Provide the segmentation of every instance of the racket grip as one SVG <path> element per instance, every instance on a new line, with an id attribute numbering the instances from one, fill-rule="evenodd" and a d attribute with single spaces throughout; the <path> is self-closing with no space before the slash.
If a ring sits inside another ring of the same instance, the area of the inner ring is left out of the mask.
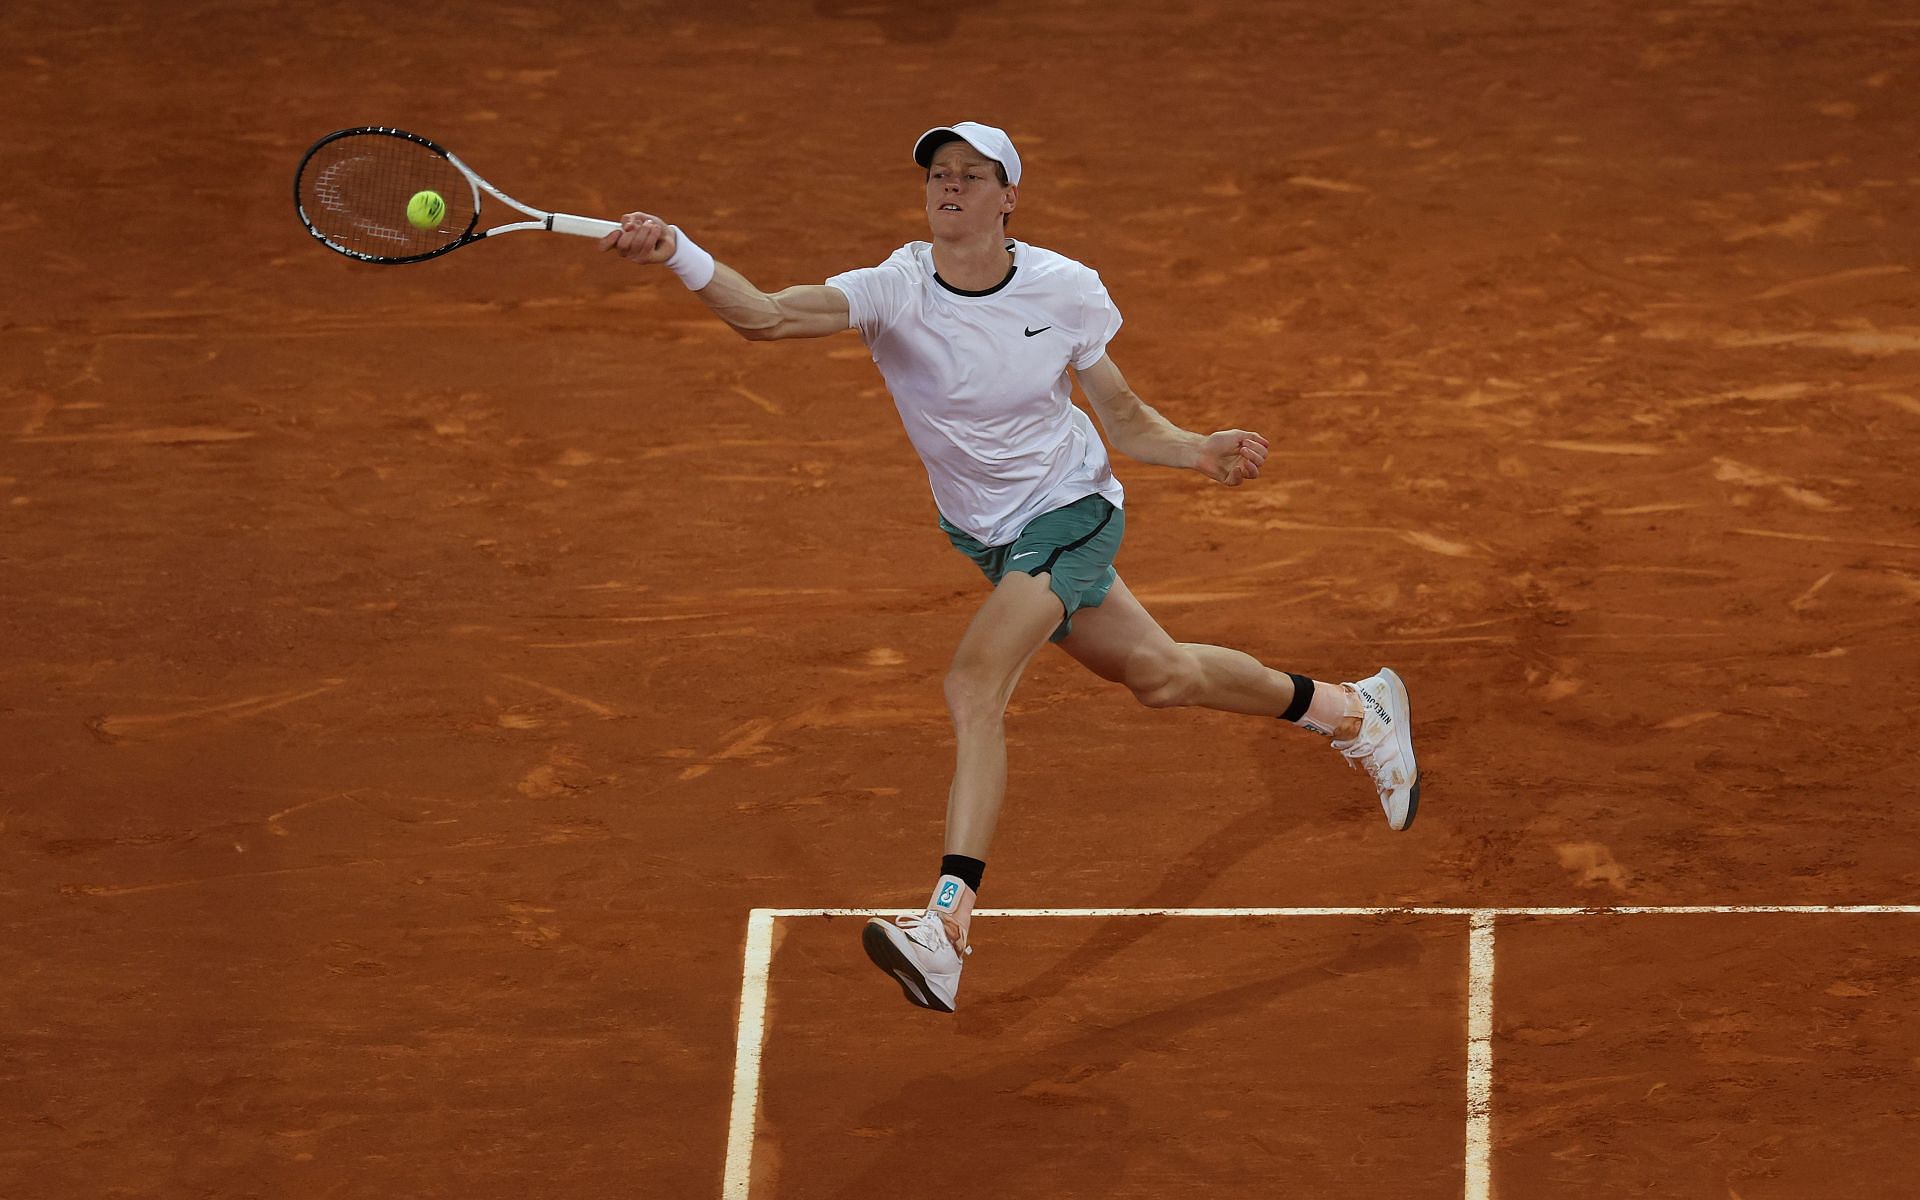
<path id="1" fill-rule="evenodd" d="M 621 223 L 555 212 L 548 219 L 548 228 L 553 232 L 583 237 L 598 238 L 621 230 Z"/>

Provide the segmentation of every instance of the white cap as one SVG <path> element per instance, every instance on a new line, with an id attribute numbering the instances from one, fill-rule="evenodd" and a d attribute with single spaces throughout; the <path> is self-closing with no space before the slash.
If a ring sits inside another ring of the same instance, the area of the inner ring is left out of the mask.
<path id="1" fill-rule="evenodd" d="M 956 139 L 963 140 L 984 156 L 1000 164 L 1005 171 L 1009 185 L 1018 185 L 1021 177 L 1020 159 L 1009 136 L 1002 129 L 970 121 L 964 121 L 948 126 L 941 126 L 927 131 L 916 141 L 913 153 L 914 161 L 922 167 L 929 167 L 934 154 L 943 143 Z"/>

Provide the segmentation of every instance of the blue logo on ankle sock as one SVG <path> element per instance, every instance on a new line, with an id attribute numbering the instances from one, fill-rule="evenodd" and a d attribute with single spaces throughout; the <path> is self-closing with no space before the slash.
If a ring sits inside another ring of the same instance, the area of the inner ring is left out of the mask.
<path id="1" fill-rule="evenodd" d="M 936 902 L 936 906 L 945 909 L 950 909 L 956 904 L 959 890 L 959 883 L 950 880 L 942 883 Z"/>

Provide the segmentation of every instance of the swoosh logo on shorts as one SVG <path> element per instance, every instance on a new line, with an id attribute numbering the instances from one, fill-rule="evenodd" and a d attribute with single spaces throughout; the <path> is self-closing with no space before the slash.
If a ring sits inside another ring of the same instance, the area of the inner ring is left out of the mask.
<path id="1" fill-rule="evenodd" d="M 1025 552 L 1011 557 L 1008 561 L 1016 561 L 1021 558 L 1038 556 L 1039 552 Z"/>
<path id="2" fill-rule="evenodd" d="M 1029 338 L 1052 329 L 1051 325 L 1037 330 L 1023 327 L 1025 336 Z"/>

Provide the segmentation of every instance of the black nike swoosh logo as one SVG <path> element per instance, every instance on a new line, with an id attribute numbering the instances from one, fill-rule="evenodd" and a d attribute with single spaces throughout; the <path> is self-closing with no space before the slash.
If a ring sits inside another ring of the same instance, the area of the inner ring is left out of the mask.
<path id="1" fill-rule="evenodd" d="M 1051 325 L 1037 330 L 1033 329 L 1024 329 L 1025 336 L 1030 338 L 1051 329 Z"/>

